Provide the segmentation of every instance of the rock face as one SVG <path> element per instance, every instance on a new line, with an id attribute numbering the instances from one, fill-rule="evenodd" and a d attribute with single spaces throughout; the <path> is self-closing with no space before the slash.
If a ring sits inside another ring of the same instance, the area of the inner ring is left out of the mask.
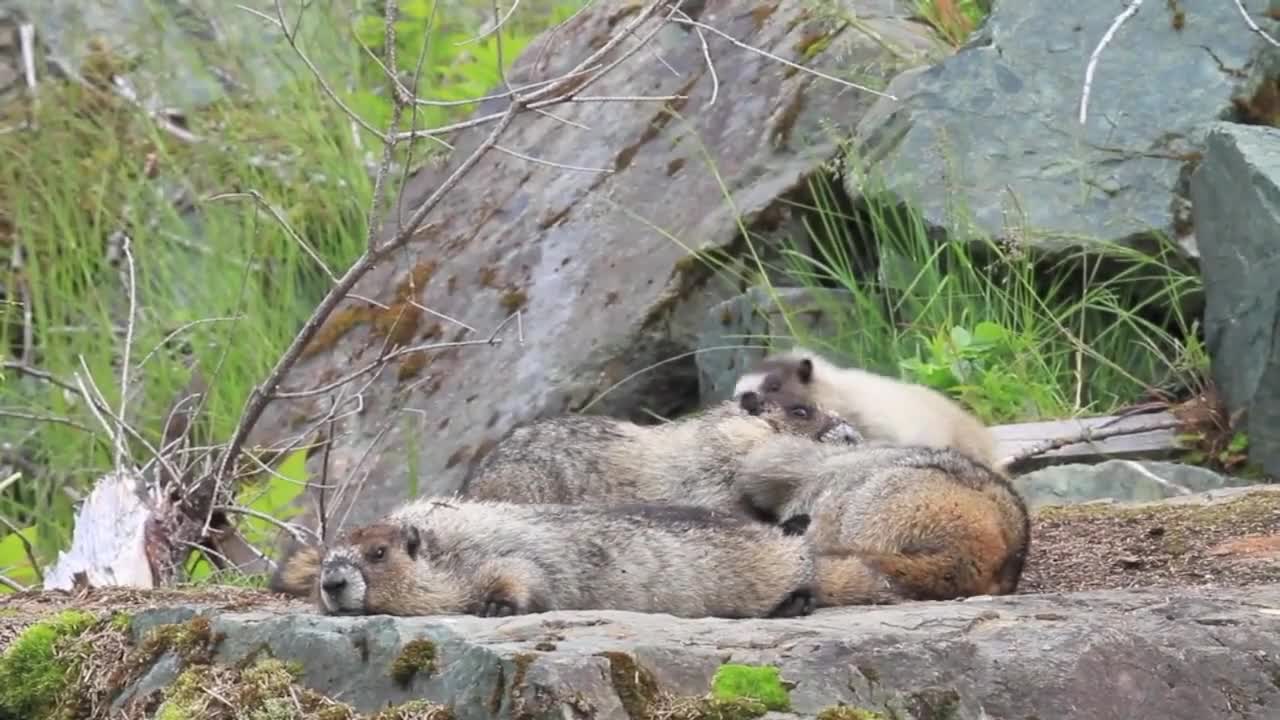
<path id="1" fill-rule="evenodd" d="M 305 614 L 212 612 L 216 664 L 231 665 L 263 649 L 278 658 L 303 663 L 302 684 L 368 712 L 419 697 L 452 707 L 459 720 L 498 718 L 582 718 L 636 720 L 646 717 L 656 694 L 704 696 L 718 667 L 727 662 L 776 666 L 790 697 L 789 712 L 807 718 L 838 704 L 910 720 L 1054 718 L 1060 720 L 1274 718 L 1280 698 L 1280 585 L 1216 591 L 1114 591 L 826 610 L 804 619 L 747 621 L 681 620 L 667 616 L 612 612 L 551 613 L 506 619 L 455 618 L 336 618 Z M 391 676 L 393 666 L 413 642 L 431 650 L 431 662 L 401 684 Z M 136 638 L 160 623 L 184 622 L 194 608 L 150 610 L 133 617 Z M 169 684 L 182 666 L 173 654 L 163 656 L 141 682 L 144 690 Z"/>
<path id="2" fill-rule="evenodd" d="M 1190 252 L 1183 171 L 1186 163 L 1201 146 L 1199 125 L 1230 114 L 1241 76 L 1265 43 L 1247 28 L 1233 3 L 1209 3 L 1186 9 L 1182 26 L 1176 28 L 1169 8 L 1149 4 L 1127 21 L 1102 53 L 1093 80 L 1086 127 L 1077 122 L 1087 59 L 1122 8 L 1109 0 L 1084 0 L 1065 13 L 1051 0 L 995 3 L 991 17 L 959 52 L 932 68 L 903 74 L 888 89 L 904 100 L 898 108 L 876 109 L 859 128 L 865 160 L 877 161 L 892 193 L 912 200 L 933 226 L 948 227 L 948 203 L 956 201 L 983 232 L 1050 250 L 1062 250 L 1093 239 L 1127 242 L 1154 231 L 1181 239 Z M 1275 30 L 1254 2 L 1253 16 L 1265 28 Z M 851 196 L 858 196 L 857 175 L 851 173 L 846 180 Z"/>
<path id="3" fill-rule="evenodd" d="M 1123 502 L 1150 502 L 1230 487 L 1246 487 L 1252 483 L 1245 479 L 1221 475 L 1205 468 L 1168 462 L 1144 462 L 1125 460 L 1111 460 L 1094 465 L 1071 464 L 1048 467 L 1016 477 L 1013 481 L 1030 508 L 1104 500 Z"/>
<path id="4" fill-rule="evenodd" d="M 1251 461 L 1260 463 L 1268 475 L 1280 478 L 1280 296 L 1276 294 L 1275 279 L 1280 271 L 1280 129 L 1217 123 L 1209 130 L 1204 158 L 1191 180 L 1194 218 L 1201 251 L 1205 290 L 1205 338 L 1212 358 L 1213 377 L 1231 412 L 1245 412 Z"/>
<path id="5" fill-rule="evenodd" d="M 651 420 L 646 410 L 667 418 L 698 405 L 698 374 L 692 356 L 639 372 L 694 349 L 707 306 L 742 289 L 721 286 L 685 247 L 740 253 L 738 213 L 751 231 L 766 230 L 785 216 L 777 201 L 837 153 L 836 138 L 851 129 L 876 96 L 793 70 L 704 32 L 717 73 L 708 72 L 700 39 L 688 26 L 670 24 L 654 37 L 653 51 L 636 54 L 586 93 L 599 96 L 689 96 L 680 102 L 578 102 L 550 108 L 554 116 L 523 113 L 500 140 L 503 147 L 554 163 L 609 172 L 569 170 L 490 151 L 445 200 L 397 262 L 375 268 L 353 291 L 389 309 L 351 298 L 336 311 L 286 385 L 295 390 L 315 387 L 372 361 L 383 345 L 485 339 L 518 309 L 522 320 L 505 324 L 500 343 L 404 357 L 361 390 L 360 413 L 346 412 L 331 457 L 333 476 L 357 479 L 368 473 L 350 522 L 368 519 L 413 492 L 454 492 L 468 468 L 514 425 L 544 415 L 583 410 Z M 900 16 L 865 15 L 856 2 L 851 7 L 873 33 L 830 24 L 800 4 L 733 1 L 700 4 L 699 20 L 752 45 L 833 74 L 851 67 L 876 67 L 890 74 L 900 67 L 874 37 L 894 37 L 898 47 L 931 48 L 929 30 Z M 508 76 L 513 84 L 553 78 L 568 70 L 628 22 L 639 6 L 620 1 L 595 3 L 556 35 L 532 42 Z M 456 147 L 447 166 L 425 170 L 411 180 L 391 218 L 408 217 L 493 128 L 485 124 L 449 139 Z M 251 443 L 272 442 L 285 430 L 322 417 L 331 403 L 322 399 L 274 404 Z M 476 115 L 502 111 L 503 100 L 485 102 Z M 606 389 L 635 373 L 640 374 L 605 394 Z"/>
<path id="6" fill-rule="evenodd" d="M 700 353 L 697 357 L 700 395 L 703 405 L 729 398 L 740 372 L 767 353 L 762 347 L 791 332 L 783 313 L 788 312 L 801 329 L 821 336 L 833 334 L 849 304 L 840 305 L 850 294 L 842 290 L 816 290 L 792 287 L 769 288 L 757 286 L 740 295 L 712 307 L 705 318 L 699 342 Z M 732 350 L 723 350 L 727 346 L 738 346 Z"/>
<path id="7" fill-rule="evenodd" d="M 132 66 L 123 78 L 147 110 L 175 108 L 190 111 L 225 97 L 231 87 L 240 90 L 250 87 L 267 94 L 282 77 L 265 56 L 290 52 L 276 31 L 261 18 L 215 0 L 117 0 L 107 3 L 84 3 L 73 0 L 0 0 L 0 18 L 9 7 L 19 9 L 37 28 L 38 40 L 58 69 L 79 72 L 97 44 L 108 51 L 120 67 Z"/>

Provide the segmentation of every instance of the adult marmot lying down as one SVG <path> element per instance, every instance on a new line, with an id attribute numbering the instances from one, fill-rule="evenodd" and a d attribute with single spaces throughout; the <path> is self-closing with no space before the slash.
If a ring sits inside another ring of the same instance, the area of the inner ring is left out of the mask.
<path id="1" fill-rule="evenodd" d="M 781 528 L 704 508 L 668 505 L 632 505 L 613 507 L 533 505 L 439 498 L 411 501 L 375 524 L 348 531 L 327 550 L 314 546 L 297 546 L 283 559 L 270 585 L 272 590 L 315 599 L 325 613 L 413 615 L 445 614 L 506 615 L 569 609 L 608 609 L 670 614 L 683 617 L 785 617 L 810 613 L 815 592 L 812 544 L 806 537 L 785 534 Z"/>

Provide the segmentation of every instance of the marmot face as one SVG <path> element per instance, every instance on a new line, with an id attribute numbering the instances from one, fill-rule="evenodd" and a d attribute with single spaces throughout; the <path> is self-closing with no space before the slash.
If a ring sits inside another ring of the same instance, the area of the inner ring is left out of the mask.
<path id="1" fill-rule="evenodd" d="M 418 553 L 421 542 L 418 530 L 411 526 L 398 527 L 388 524 L 376 524 L 352 530 L 326 554 L 320 568 L 320 603 L 328 614 L 338 615 L 379 614 L 387 611 L 383 601 L 410 582 L 414 576 Z"/>
<path id="2" fill-rule="evenodd" d="M 762 418 L 778 432 L 806 437 L 825 443 L 857 444 L 863 440 L 861 434 L 843 418 L 796 393 L 779 390 L 774 392 L 758 392 L 754 390 L 747 390 L 738 395 L 737 400 L 739 407 L 750 415 Z"/>
<path id="3" fill-rule="evenodd" d="M 808 387 L 813 381 L 814 365 L 809 357 L 793 357 L 789 355 L 779 355 L 762 360 L 741 376 L 735 385 L 734 399 L 739 399 L 748 392 L 756 391 L 761 393 L 767 398 L 780 394 L 797 398 L 808 397 Z"/>

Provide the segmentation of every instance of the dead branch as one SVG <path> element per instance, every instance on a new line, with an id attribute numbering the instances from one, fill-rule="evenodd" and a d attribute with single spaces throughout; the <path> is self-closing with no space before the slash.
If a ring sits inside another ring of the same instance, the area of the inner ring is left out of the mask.
<path id="1" fill-rule="evenodd" d="M 1280 42 L 1259 27 L 1257 23 L 1252 18 L 1244 6 L 1242 0 L 1235 0 L 1235 4 L 1244 20 L 1251 30 L 1253 32 L 1258 35 L 1274 47 L 1280 47 Z"/>
<path id="2" fill-rule="evenodd" d="M 43 569 L 38 561 L 33 547 L 21 530 L 5 517 L 0 516 L 0 523 L 6 526 L 10 532 L 17 536 L 22 544 L 29 563 L 34 573 L 36 574 L 38 581 L 43 582 L 44 578 Z"/>
<path id="3" fill-rule="evenodd" d="M 1102 52 L 1111 41 L 1118 30 L 1125 22 L 1138 12 L 1144 0 L 1131 0 L 1124 10 L 1116 17 L 1091 54 L 1086 69 L 1081 98 L 1079 114 L 1079 124 L 1084 125 L 1087 119 L 1088 106 L 1094 74 Z"/>
<path id="4" fill-rule="evenodd" d="M 1184 422 L 1177 420 L 1166 420 L 1138 426 L 1115 427 L 1104 429 L 1100 427 L 1088 427 L 1077 433 L 1039 442 L 1025 448 L 1013 455 L 1003 459 L 998 464 L 998 468 L 1011 474 L 1015 473 L 1031 459 L 1071 445 L 1086 443 L 1117 437 L 1141 434 L 1161 430 L 1178 429 L 1184 426 Z"/>

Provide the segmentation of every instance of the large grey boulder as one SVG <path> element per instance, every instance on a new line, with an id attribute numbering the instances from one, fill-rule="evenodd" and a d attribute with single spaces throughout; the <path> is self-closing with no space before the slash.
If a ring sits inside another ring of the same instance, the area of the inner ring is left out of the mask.
<path id="1" fill-rule="evenodd" d="M 1267 44 L 1247 28 L 1234 2 L 1181 3 L 1185 21 L 1179 28 L 1165 3 L 1147 3 L 1123 25 L 1101 56 L 1093 79 L 1086 126 L 1080 127 L 1078 115 L 1087 60 L 1123 6 L 1112 0 L 1081 0 L 1064 12 L 1056 0 L 995 2 L 992 14 L 966 46 L 936 66 L 903 74 L 888 89 L 905 100 L 898 106 L 888 102 L 867 117 L 859 129 L 863 160 L 874 161 L 888 191 L 913 203 L 933 226 L 950 228 L 949 209 L 954 202 L 983 233 L 1050 251 L 1068 250 L 1099 240 L 1132 243 L 1156 231 L 1177 239 L 1195 256 L 1186 216 L 1184 168 L 1202 146 L 1200 125 L 1231 114 L 1244 72 Z M 861 194 L 860 173 L 845 176 L 850 196 Z M 1251 14 L 1263 28 L 1274 31 L 1276 24 L 1264 18 L 1256 1 Z"/>
<path id="2" fill-rule="evenodd" d="M 671 417 L 699 405 L 697 368 L 692 355 L 707 307 L 742 290 L 718 278 L 685 248 L 743 254 L 739 217 L 753 234 L 783 221 L 786 204 L 778 201 L 838 153 L 837 143 L 877 97 L 797 71 L 704 32 L 716 73 L 709 72 L 700 38 L 687 26 L 670 24 L 655 35 L 651 52 L 640 52 L 589 89 L 594 96 L 689 96 L 681 102 L 575 102 L 518 117 L 500 140 L 503 147 L 555 163 L 611 172 L 574 171 L 489 152 L 428 218 L 429 228 L 360 282 L 286 381 L 287 390 L 315 388 L 374 360 L 384 345 L 486 339 L 499 326 L 501 342 L 402 357 L 364 387 L 345 387 L 329 476 L 359 483 L 351 524 L 383 512 L 410 493 L 456 491 L 469 467 L 516 424 L 546 415 L 583 411 L 636 418 Z M 822 72 L 840 74 L 848 67 L 867 67 L 890 76 L 903 66 L 879 41 L 892 37 L 897 47 L 933 48 L 929 29 L 900 15 L 866 18 L 865 32 L 833 24 L 800 4 L 727 0 L 686 5 L 702 21 L 752 46 L 790 58 L 827 31 L 831 43 L 804 61 Z M 634 3 L 595 2 L 559 33 L 533 42 L 507 75 L 512 85 L 556 77 L 578 63 L 633 17 Z M 382 232 L 384 240 L 493 130 L 483 125 L 448 138 L 456 148 L 443 167 L 429 167 L 411 179 Z M 273 403 L 250 443 L 270 444 L 323 418 L 332 405 L 330 396 Z M 484 102 L 477 116 L 502 111 L 504 100 Z M 309 472 L 317 476 L 322 454 L 315 454 Z M 503 323 L 519 308 L 522 320 Z"/>
<path id="3" fill-rule="evenodd" d="M 1275 283 L 1280 276 L 1280 129 L 1219 123 L 1209 131 L 1204 159 L 1190 180 L 1194 219 L 1201 250 L 1205 292 L 1205 335 L 1212 362 L 1213 377 L 1231 413 L 1244 411 L 1251 460 L 1258 462 L 1269 476 L 1280 477 L 1280 300 Z"/>
<path id="4" fill-rule="evenodd" d="M 881 714 L 836 717 L 948 720 L 1051 718 L 1058 720 L 1239 720 L 1273 718 L 1280 701 L 1280 585 L 1233 589 L 1101 591 L 824 610 L 806 618 L 765 620 L 676 619 L 670 616 L 615 612 L 550 613 L 505 619 L 465 617 L 393 618 L 389 617 L 333 618 L 306 613 L 210 612 L 215 664 L 228 666 L 266 655 L 302 664 L 301 684 L 367 712 L 421 697 L 452 708 L 458 720 L 593 718 L 597 720 L 642 720 L 663 693 L 681 697 L 706 696 L 717 668 L 726 663 L 775 666 L 789 692 L 789 714 L 805 718 L 839 705 Z M 165 608 L 135 614 L 132 628 L 138 641 L 160 623 L 184 622 L 195 610 Z M 166 686 L 183 667 L 173 653 L 163 655 L 142 678 L 140 691 Z M 393 667 L 408 649 L 431 658 L 416 672 L 393 674 Z"/>

